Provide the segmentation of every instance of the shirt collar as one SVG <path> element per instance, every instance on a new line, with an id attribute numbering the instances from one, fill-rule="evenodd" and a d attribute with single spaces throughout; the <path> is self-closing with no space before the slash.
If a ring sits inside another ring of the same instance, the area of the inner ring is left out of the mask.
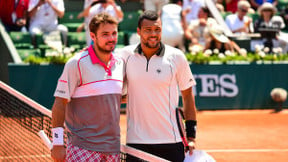
<path id="1" fill-rule="evenodd" d="M 112 53 L 110 59 L 110 60 L 107 67 L 105 64 L 106 63 L 104 63 L 97 57 L 95 52 L 93 48 L 93 45 L 90 45 L 88 49 L 88 52 L 91 60 L 93 64 L 98 64 L 102 66 L 108 74 L 110 77 L 111 75 L 111 69 L 114 64 L 115 64 L 116 60 L 113 55 Z"/>
<path id="2" fill-rule="evenodd" d="M 158 56 L 164 56 L 165 50 L 165 46 L 161 41 L 160 46 L 160 48 L 158 50 L 155 54 Z M 137 46 L 134 51 L 134 53 L 139 53 L 137 54 L 143 55 L 143 50 L 142 52 L 141 44 L 137 45 Z"/>

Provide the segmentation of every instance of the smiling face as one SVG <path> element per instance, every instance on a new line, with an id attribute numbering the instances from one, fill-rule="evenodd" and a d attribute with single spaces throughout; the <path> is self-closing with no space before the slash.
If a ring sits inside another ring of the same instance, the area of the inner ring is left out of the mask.
<path id="1" fill-rule="evenodd" d="M 152 20 L 144 19 L 141 24 L 141 28 L 137 28 L 137 32 L 141 39 L 141 44 L 143 44 L 145 48 L 146 47 L 152 49 L 156 49 L 160 47 L 161 36 L 162 30 L 162 24 L 160 18 L 156 19 L 158 20 Z"/>
<path id="2" fill-rule="evenodd" d="M 117 26 L 118 25 L 114 24 L 104 23 L 106 24 L 101 24 L 96 32 L 97 33 L 90 32 L 91 39 L 94 41 L 94 45 L 95 49 L 100 51 L 101 53 L 105 53 L 109 54 L 114 50 L 117 43 Z"/>

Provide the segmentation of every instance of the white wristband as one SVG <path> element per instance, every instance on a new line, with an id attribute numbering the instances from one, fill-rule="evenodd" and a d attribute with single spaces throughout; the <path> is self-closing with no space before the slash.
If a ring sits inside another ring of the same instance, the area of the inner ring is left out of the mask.
<path id="1" fill-rule="evenodd" d="M 63 127 L 55 127 L 57 128 L 52 128 L 52 132 L 53 142 L 52 141 L 53 146 L 56 145 L 64 145 L 64 142 L 63 137 L 64 131 Z"/>

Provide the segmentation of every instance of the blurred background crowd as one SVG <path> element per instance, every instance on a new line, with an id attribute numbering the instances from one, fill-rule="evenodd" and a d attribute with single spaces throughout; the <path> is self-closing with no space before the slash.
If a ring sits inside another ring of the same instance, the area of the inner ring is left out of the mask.
<path id="1" fill-rule="evenodd" d="M 283 53 L 287 53 L 288 49 L 288 39 L 286 39 L 288 28 L 288 2 L 285 0 L 85 0 L 83 1 L 74 0 L 0 0 L 0 18 L 2 23 L 18 51 L 37 50 L 44 57 L 47 53 L 46 52 L 53 49 L 62 50 L 66 48 L 81 49 L 91 43 L 88 25 L 90 19 L 96 14 L 102 12 L 106 12 L 114 16 L 119 21 L 118 48 L 131 44 L 139 42 L 139 38 L 136 33 L 138 16 L 144 10 L 155 10 L 160 14 L 163 23 L 162 32 L 162 41 L 167 44 L 178 48 L 186 52 L 184 53 L 218 49 L 221 52 L 229 51 L 233 52 L 244 53 L 248 51 L 255 51 L 259 48 L 267 48 L 268 52 L 275 48 L 279 50 Z M 25 57 L 25 53 L 20 56 Z"/>

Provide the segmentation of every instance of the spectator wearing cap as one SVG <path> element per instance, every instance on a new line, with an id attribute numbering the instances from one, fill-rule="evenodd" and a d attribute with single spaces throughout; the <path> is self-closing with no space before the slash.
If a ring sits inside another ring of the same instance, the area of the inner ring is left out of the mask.
<path id="1" fill-rule="evenodd" d="M 237 5 L 237 12 L 234 14 L 228 15 L 225 20 L 225 22 L 231 31 L 236 34 L 241 34 L 252 33 L 253 31 L 253 25 L 252 20 L 248 15 L 247 17 L 247 13 L 250 7 L 250 5 L 248 1 L 239 1 Z"/>
<path id="2" fill-rule="evenodd" d="M 255 32 L 259 33 L 263 34 L 261 35 L 264 39 L 263 40 L 265 47 L 269 47 L 271 52 L 273 47 L 281 47 L 284 53 L 285 52 L 286 53 L 288 49 L 287 48 L 288 43 L 287 38 L 288 34 L 281 32 L 281 31 L 285 26 L 284 20 L 283 20 L 281 16 L 279 16 L 275 15 L 277 11 L 276 7 L 272 4 L 267 2 L 261 5 L 258 9 L 258 14 L 260 15 L 259 19 L 256 20 L 254 24 Z M 260 31 L 264 29 L 274 31 L 276 31 L 276 35 L 272 34 L 266 35 L 268 34 L 260 33 L 262 32 Z"/>

